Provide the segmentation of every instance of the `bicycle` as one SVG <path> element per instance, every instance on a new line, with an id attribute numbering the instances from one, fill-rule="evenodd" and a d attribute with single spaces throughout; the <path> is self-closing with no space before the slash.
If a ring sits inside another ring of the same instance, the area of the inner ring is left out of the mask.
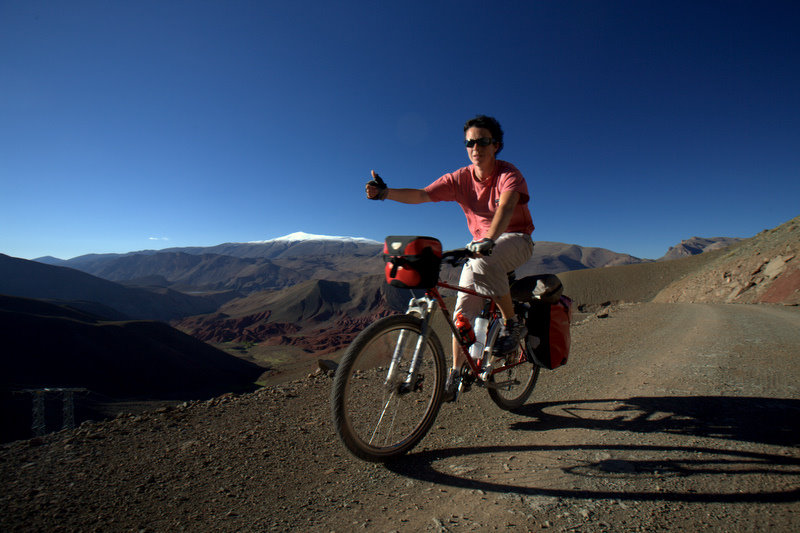
<path id="1" fill-rule="evenodd" d="M 447 283 L 439 278 L 439 262 L 434 261 L 435 265 L 415 283 L 427 289 L 423 297 L 410 299 L 406 314 L 385 317 L 371 324 L 356 337 L 340 361 L 335 376 L 331 396 L 333 422 L 339 437 L 351 453 L 366 461 L 383 462 L 404 454 L 418 444 L 431 428 L 443 402 L 444 386 L 450 366 L 446 361 L 442 344 L 431 325 L 434 314 L 440 309 L 464 356 L 458 394 L 474 386 L 485 387 L 494 403 L 504 410 L 514 410 L 524 405 L 534 389 L 540 370 L 533 356 L 536 339 L 529 336 L 521 340 L 520 345 L 512 353 L 496 356 L 493 347 L 502 326 L 502 319 L 496 300 L 471 289 Z M 486 301 L 481 317 L 488 319 L 484 346 L 474 345 L 474 337 L 469 328 L 458 328 L 440 292 L 441 288 L 469 294 Z M 465 248 L 443 252 L 440 260 L 458 267 L 474 255 Z M 525 317 L 531 303 L 515 297 L 514 304 L 518 316 Z M 530 282 L 535 276 L 519 280 Z M 390 276 L 387 261 L 387 281 Z"/>

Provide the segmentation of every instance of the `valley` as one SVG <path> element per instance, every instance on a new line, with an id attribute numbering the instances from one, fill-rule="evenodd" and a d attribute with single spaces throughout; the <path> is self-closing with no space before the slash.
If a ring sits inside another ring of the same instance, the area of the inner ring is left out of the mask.
<path id="1" fill-rule="evenodd" d="M 81 398 L 77 406 L 78 420 L 114 415 L 114 403 L 137 405 L 139 410 L 171 401 L 207 399 L 226 391 L 243 391 L 258 385 L 276 384 L 315 372 L 320 359 L 335 360 L 362 329 L 378 318 L 404 310 L 412 292 L 388 286 L 382 276 L 381 244 L 363 239 L 331 238 L 300 234 L 272 241 L 156 251 L 84 256 L 67 261 L 49 258 L 43 263 L 0 256 L 0 293 L 9 295 L 0 305 L 4 317 L 2 338 L 8 351 L 2 360 L 4 405 L 15 414 L 9 417 L 16 429 L 5 431 L 4 441 L 24 435 L 31 424 L 29 399 L 11 398 L 14 390 L 78 386 L 103 394 L 102 399 Z M 642 260 L 600 249 L 553 243 L 537 243 L 533 259 L 518 270 L 519 276 L 547 272 L 558 272 L 581 317 L 614 303 L 660 301 L 798 302 L 798 219 L 725 249 L 718 246 L 730 240 L 694 238 L 673 249 L 707 251 L 672 260 Z M 233 368 L 241 362 L 243 371 L 203 381 L 197 359 L 204 350 Z M 721 281 L 722 296 L 691 296 L 697 291 Z M 458 271 L 443 266 L 442 278 L 456 283 Z M 444 320 L 437 326 L 441 337 L 448 336 Z M 165 331 L 174 340 L 164 343 Z M 196 339 L 197 349 L 185 339 Z M 160 375 L 155 382 L 148 374 Z"/>

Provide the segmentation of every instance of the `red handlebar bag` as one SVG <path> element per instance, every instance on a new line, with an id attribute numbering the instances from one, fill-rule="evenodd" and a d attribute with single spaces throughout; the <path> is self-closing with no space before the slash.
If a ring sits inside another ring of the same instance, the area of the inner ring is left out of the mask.
<path id="1" fill-rule="evenodd" d="M 420 236 L 390 236 L 385 239 L 383 254 L 385 265 L 385 274 L 387 283 L 396 287 L 411 289 L 423 288 L 427 289 L 435 286 L 438 281 L 442 255 L 442 248 L 441 243 L 437 238 Z"/>

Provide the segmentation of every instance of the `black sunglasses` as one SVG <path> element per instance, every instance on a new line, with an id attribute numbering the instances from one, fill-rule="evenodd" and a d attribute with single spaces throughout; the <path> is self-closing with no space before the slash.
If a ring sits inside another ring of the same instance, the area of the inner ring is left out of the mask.
<path id="1" fill-rule="evenodd" d="M 476 144 L 483 147 L 487 146 L 493 143 L 494 139 L 486 137 L 481 137 L 483 138 L 465 140 L 465 146 L 469 148 L 473 147 Z"/>

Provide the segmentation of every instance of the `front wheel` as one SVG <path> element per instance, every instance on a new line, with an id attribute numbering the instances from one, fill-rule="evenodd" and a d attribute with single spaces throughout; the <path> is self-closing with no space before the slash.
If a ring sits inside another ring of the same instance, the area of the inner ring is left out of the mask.
<path id="1" fill-rule="evenodd" d="M 424 437 L 433 423 L 441 406 L 446 370 L 444 355 L 440 341 L 433 331 L 429 332 L 426 342 L 422 342 L 422 319 L 407 315 L 397 315 L 378 320 L 356 337 L 339 364 L 334 381 L 331 400 L 334 426 L 344 445 L 356 456 L 369 461 L 384 461 L 406 453 Z M 418 345 L 419 349 L 416 365 L 412 365 Z"/>
<path id="2" fill-rule="evenodd" d="M 527 361 L 525 350 L 521 343 L 518 350 L 512 355 L 507 356 L 497 362 L 494 366 L 504 365 L 514 365 L 503 371 L 495 373 L 491 376 L 488 391 L 491 398 L 500 408 L 511 411 L 524 405 L 534 389 L 539 375 L 540 367 Z"/>

